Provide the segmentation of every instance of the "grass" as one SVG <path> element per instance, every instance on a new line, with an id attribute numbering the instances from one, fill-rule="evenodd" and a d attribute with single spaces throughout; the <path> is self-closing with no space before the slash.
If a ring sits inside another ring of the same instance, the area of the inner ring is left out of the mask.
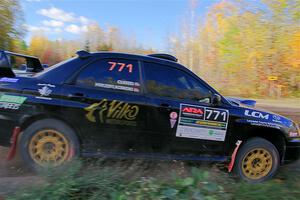
<path id="1" fill-rule="evenodd" d="M 204 169 L 193 167 L 185 169 L 188 173 L 182 175 L 175 171 L 166 177 L 154 176 L 145 176 L 145 174 L 139 174 L 139 169 L 141 162 L 129 166 L 123 163 L 113 164 L 94 163 L 87 166 L 78 161 L 73 163 L 63 172 L 48 171 L 41 173 L 46 183 L 36 186 L 32 186 L 19 191 L 15 194 L 8 197 L 7 199 L 16 200 L 30 199 L 37 200 L 45 200 L 49 199 L 54 200 L 94 200 L 98 199 L 125 200 L 155 200 L 164 199 L 168 200 L 175 199 L 186 200 L 184 199 L 205 200 L 239 200 L 243 199 L 256 200 L 274 199 L 293 200 L 300 199 L 300 176 L 299 171 L 282 171 L 277 178 L 262 184 L 250 184 L 235 180 L 225 173 L 215 169 Z"/>

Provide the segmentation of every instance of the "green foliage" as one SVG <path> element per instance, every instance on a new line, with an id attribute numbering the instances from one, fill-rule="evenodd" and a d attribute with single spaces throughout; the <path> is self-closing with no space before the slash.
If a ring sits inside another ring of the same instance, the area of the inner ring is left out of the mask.
<path id="1" fill-rule="evenodd" d="M 101 168 L 96 171 L 85 171 L 81 166 L 80 162 L 74 162 L 61 171 L 48 170 L 41 172 L 42 176 L 45 180 L 45 184 L 41 185 L 37 187 L 33 186 L 24 191 L 20 191 L 16 196 L 8 198 L 9 199 L 28 200 L 26 199 L 45 200 L 61 200 L 65 199 L 76 200 L 83 200 L 90 199 L 88 200 L 105 199 L 110 199 L 119 189 L 120 181 L 118 177 L 119 173 L 113 170 L 109 170 L 108 168 Z"/>
<path id="2" fill-rule="evenodd" d="M 236 190 L 234 194 L 235 199 L 239 199 L 260 200 L 278 199 L 287 200 L 296 200 L 300 198 L 300 176 L 298 171 L 287 171 L 281 174 L 280 173 L 281 178 L 275 179 L 265 183 L 259 184 L 252 184 L 240 183 L 232 188 Z"/>
<path id="3" fill-rule="evenodd" d="M 57 200 L 63 199 L 80 200 L 93 200 L 100 199 L 123 200 L 160 200 L 158 199 L 169 200 L 174 199 L 187 200 L 191 199 L 196 200 L 235 200 L 246 199 L 261 200 L 278 199 L 295 200 L 300 198 L 300 176 L 298 171 L 290 171 L 282 172 L 277 178 L 265 183 L 259 184 L 249 184 L 241 181 L 237 181 L 222 172 L 214 170 L 208 171 L 195 168 L 190 169 L 190 175 L 186 176 L 181 176 L 175 175 L 171 178 L 165 179 L 160 179 L 152 177 L 140 177 L 132 178 L 132 173 L 138 171 L 138 165 L 126 169 L 120 165 L 118 166 L 103 167 L 101 163 L 91 167 L 81 166 L 80 162 L 75 162 L 70 165 L 66 171 L 59 173 L 51 170 L 44 174 L 45 183 L 38 186 L 33 186 L 20 191 L 16 194 L 9 197 L 10 200 L 23 200 L 27 199 L 44 200 L 50 199 Z"/>
<path id="4" fill-rule="evenodd" d="M 125 199 L 162 199 L 193 199 L 197 200 L 204 199 L 217 199 L 222 198 L 227 196 L 225 193 L 224 188 L 216 183 L 210 182 L 210 173 L 196 169 L 192 169 L 192 177 L 175 177 L 168 181 L 159 181 L 155 179 L 151 178 L 143 178 L 139 180 L 128 185 L 128 187 L 125 187 L 125 191 L 122 197 Z"/>

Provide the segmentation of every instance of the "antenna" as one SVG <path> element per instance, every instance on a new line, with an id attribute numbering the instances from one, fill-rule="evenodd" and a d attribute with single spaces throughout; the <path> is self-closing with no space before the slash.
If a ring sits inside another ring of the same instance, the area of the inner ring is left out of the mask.
<path id="1" fill-rule="evenodd" d="M 87 58 L 91 56 L 91 53 L 88 52 L 84 50 L 79 50 L 81 51 L 77 51 L 76 54 L 77 54 L 79 58 L 83 59 Z"/>

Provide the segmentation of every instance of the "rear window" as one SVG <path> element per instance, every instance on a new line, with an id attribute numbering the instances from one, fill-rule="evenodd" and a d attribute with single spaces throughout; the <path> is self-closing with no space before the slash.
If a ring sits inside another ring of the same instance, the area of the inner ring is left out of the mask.
<path id="1" fill-rule="evenodd" d="M 140 92 L 140 84 L 139 67 L 138 62 L 134 60 L 120 59 L 101 59 L 89 65 L 84 69 L 79 74 L 76 81 L 76 85 L 88 87 L 100 88 L 105 89 L 110 89 L 122 91 L 135 92 Z"/>

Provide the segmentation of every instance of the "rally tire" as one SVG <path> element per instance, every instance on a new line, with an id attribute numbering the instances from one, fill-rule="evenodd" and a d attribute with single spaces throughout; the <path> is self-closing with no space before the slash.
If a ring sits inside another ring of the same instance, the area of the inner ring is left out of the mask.
<path id="1" fill-rule="evenodd" d="M 20 155 L 25 165 L 30 169 L 36 172 L 44 169 L 49 167 L 59 169 L 63 168 L 68 162 L 73 160 L 80 155 L 80 147 L 78 139 L 74 131 L 67 125 L 63 122 L 58 120 L 52 119 L 44 119 L 35 122 L 25 129 L 23 133 L 19 142 L 19 149 Z"/>
<path id="2" fill-rule="evenodd" d="M 280 157 L 277 148 L 270 142 L 262 138 L 255 137 L 249 140 L 242 146 L 238 152 L 235 163 L 234 168 L 234 173 L 241 179 L 251 183 L 260 183 L 268 180 L 272 178 L 277 172 L 280 165 Z"/>

